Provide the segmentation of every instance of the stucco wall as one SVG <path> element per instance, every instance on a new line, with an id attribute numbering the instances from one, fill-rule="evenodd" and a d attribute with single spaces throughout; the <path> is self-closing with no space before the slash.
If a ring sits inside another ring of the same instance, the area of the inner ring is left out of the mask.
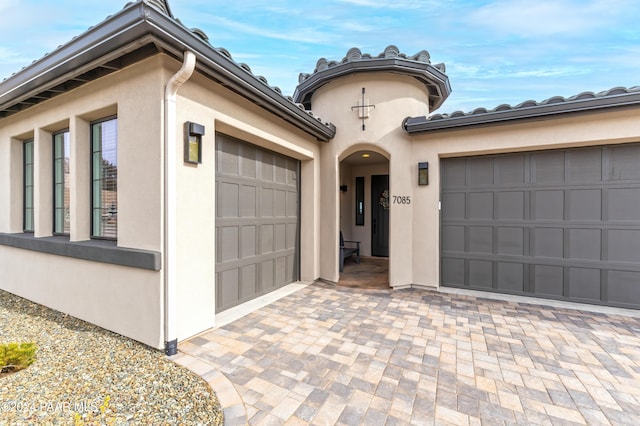
<path id="1" fill-rule="evenodd" d="M 21 112 L 0 120 L 0 199 L 7 200 L 0 210 L 0 233 L 22 233 L 22 141 L 33 136 L 35 148 L 35 237 L 46 237 L 52 235 L 52 132 L 70 128 L 71 231 L 70 241 L 88 240 L 90 235 L 90 172 L 89 123 L 116 114 L 118 121 L 118 246 L 146 250 L 161 251 L 162 191 L 162 139 L 161 114 L 163 89 L 160 57 L 156 56 L 100 79 Z M 0 287 L 19 295 L 117 332 L 157 348 L 163 347 L 162 316 L 162 272 L 132 268 L 2 246 L 0 250 Z"/>
<path id="2" fill-rule="evenodd" d="M 640 123 L 637 119 L 637 109 L 600 112 L 564 117 L 559 115 L 548 119 L 521 123 L 511 123 L 460 130 L 450 130 L 414 135 L 407 134 L 401 127 L 404 117 L 428 115 L 425 87 L 410 78 L 397 75 L 375 73 L 360 73 L 338 78 L 315 92 L 312 98 L 313 113 L 335 123 L 338 130 L 335 138 L 328 144 L 322 146 L 322 154 L 321 277 L 331 281 L 338 281 L 337 249 L 339 228 L 348 229 L 349 238 L 370 241 L 370 233 L 363 227 L 349 226 L 353 221 L 351 200 L 353 193 L 340 194 L 338 187 L 349 178 L 349 186 L 353 186 L 357 172 L 339 163 L 351 154 L 363 150 L 376 151 L 389 159 L 390 195 L 411 197 L 411 205 L 390 204 L 390 283 L 392 287 L 419 286 L 438 287 L 440 282 L 439 252 L 440 242 L 439 204 L 440 198 L 440 158 L 448 157 L 632 142 L 640 141 Z M 370 105 L 376 106 L 364 121 L 366 128 L 362 130 L 362 122 L 351 108 L 360 101 L 363 86 Z M 429 162 L 429 186 L 417 185 L 419 162 Z"/>
<path id="3" fill-rule="evenodd" d="M 338 281 L 338 255 L 340 215 L 339 174 L 339 162 L 349 155 L 360 150 L 374 151 L 389 159 L 390 195 L 412 197 L 416 181 L 414 169 L 417 165 L 413 154 L 409 135 L 402 130 L 400 125 L 405 117 L 415 115 L 425 115 L 428 111 L 428 95 L 426 87 L 413 78 L 390 73 L 374 72 L 350 75 L 333 81 L 317 90 L 312 99 L 312 108 L 315 114 L 336 124 L 338 130 L 334 139 L 328 144 L 322 146 L 321 158 L 322 170 L 322 187 L 321 244 L 322 250 L 321 277 L 330 281 Z M 390 282 L 392 286 L 400 287 L 412 284 L 413 247 L 405 243 L 413 238 L 413 210 L 409 205 L 391 204 L 389 244 L 390 256 Z M 376 106 L 364 120 L 366 130 L 362 130 L 362 121 L 352 107 L 362 100 L 362 87 L 369 104 Z M 370 233 L 362 239 L 370 241 Z"/>
<path id="4" fill-rule="evenodd" d="M 302 161 L 301 239 L 301 278 L 310 282 L 318 277 L 318 238 L 316 233 L 319 202 L 317 198 L 319 180 L 315 179 L 320 142 L 282 120 L 269 115 L 254 104 L 196 74 L 178 92 L 177 134 L 182 138 L 184 123 L 190 121 L 205 125 L 202 163 L 196 166 L 184 163 L 182 139 L 177 144 L 178 172 L 177 192 L 179 233 L 177 238 L 178 304 L 178 339 L 181 340 L 215 326 L 215 269 L 216 255 L 215 218 L 216 199 L 215 188 L 215 133 L 220 132 Z"/>
<path id="5" fill-rule="evenodd" d="M 421 161 L 429 161 L 429 186 L 416 188 L 414 200 L 414 226 L 413 251 L 419 255 L 412 264 L 414 283 L 427 286 L 439 286 L 440 278 L 439 256 L 440 232 L 438 203 L 440 199 L 440 158 L 498 153 L 623 143 L 640 141 L 640 123 L 637 110 L 621 110 L 623 111 L 594 113 L 562 118 L 558 116 L 551 119 L 518 124 L 502 125 L 464 130 L 428 133 L 413 137 L 413 156 Z"/>

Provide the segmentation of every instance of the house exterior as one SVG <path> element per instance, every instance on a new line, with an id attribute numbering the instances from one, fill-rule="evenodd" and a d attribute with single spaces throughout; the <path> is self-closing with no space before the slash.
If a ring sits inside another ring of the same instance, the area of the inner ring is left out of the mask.
<path id="1" fill-rule="evenodd" d="M 293 98 L 287 98 L 221 48 L 213 48 L 202 31 L 188 29 L 173 17 L 168 2 L 140 0 L 122 9 L 63 46 L 0 83 L 0 223 L 0 288 L 174 354 L 178 342 L 214 326 L 217 314 L 293 282 L 339 281 L 339 233 L 362 242 L 361 256 L 388 256 L 391 288 L 448 286 L 640 309 L 640 88 L 621 89 L 484 110 L 446 115 L 435 114 L 452 90 L 443 64 L 432 64 L 426 50 L 409 56 L 390 45 L 378 56 L 351 49 L 342 61 L 319 60 L 314 72 L 302 75 Z"/>

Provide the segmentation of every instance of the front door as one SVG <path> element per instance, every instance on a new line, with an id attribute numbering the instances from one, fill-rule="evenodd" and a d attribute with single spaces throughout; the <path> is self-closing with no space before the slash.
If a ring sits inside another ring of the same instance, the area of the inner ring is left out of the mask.
<path id="1" fill-rule="evenodd" d="M 389 253 L 389 209 L 390 205 L 389 198 L 389 175 L 371 175 L 372 206 L 371 210 L 372 214 L 371 231 L 371 252 L 372 256 L 377 256 L 388 257 Z"/>

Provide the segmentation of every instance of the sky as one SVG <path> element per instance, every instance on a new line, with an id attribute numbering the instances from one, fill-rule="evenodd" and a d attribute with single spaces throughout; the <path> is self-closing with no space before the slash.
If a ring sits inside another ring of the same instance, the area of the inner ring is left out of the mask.
<path id="1" fill-rule="evenodd" d="M 295 1 L 289 0 L 168 0 L 172 12 L 186 27 L 203 29 L 213 47 L 223 47 L 231 53 L 235 61 L 249 64 L 254 74 L 266 77 L 271 86 L 278 86 L 285 95 L 293 95 L 300 73 L 312 73 L 319 58 L 341 61 L 351 47 L 359 47 L 362 52 L 378 55 L 391 43 L 408 56 L 427 49 L 433 64 L 444 63 L 453 92 L 437 112 L 470 111 L 479 107 L 491 109 L 505 103 L 514 106 L 527 100 L 542 101 L 554 96 L 568 97 L 587 91 L 596 93 L 616 87 L 640 86 L 640 3 L 636 0 L 396 0 L 392 1 L 354 0 Z M 126 0 L 87 1 L 83 0 L 0 0 L 0 81 L 125 7 Z"/>

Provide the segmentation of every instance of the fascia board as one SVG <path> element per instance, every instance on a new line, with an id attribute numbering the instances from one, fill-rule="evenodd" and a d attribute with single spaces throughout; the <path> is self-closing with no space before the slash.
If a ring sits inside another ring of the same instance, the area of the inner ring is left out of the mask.
<path id="1" fill-rule="evenodd" d="M 104 58 L 115 58 L 150 43 L 160 45 L 181 59 L 184 50 L 194 50 L 199 60 L 198 68 L 217 80 L 223 82 L 238 93 L 322 141 L 327 141 L 335 136 L 335 125 L 322 123 L 244 70 L 174 20 L 142 2 L 138 2 L 130 5 L 49 54 L 0 83 L 0 111 L 38 94 L 52 88 L 64 81 L 84 73 L 99 63 L 107 62 Z"/>
<path id="2" fill-rule="evenodd" d="M 486 112 L 461 116 L 431 120 L 426 117 L 411 117 L 406 119 L 402 127 L 409 133 L 417 133 L 441 130 L 460 129 L 475 126 L 484 126 L 517 121 L 553 118 L 567 114 L 576 114 L 592 112 L 605 109 L 621 108 L 640 105 L 640 92 L 591 99 L 562 102 L 554 104 L 534 106 L 503 111 Z"/>

